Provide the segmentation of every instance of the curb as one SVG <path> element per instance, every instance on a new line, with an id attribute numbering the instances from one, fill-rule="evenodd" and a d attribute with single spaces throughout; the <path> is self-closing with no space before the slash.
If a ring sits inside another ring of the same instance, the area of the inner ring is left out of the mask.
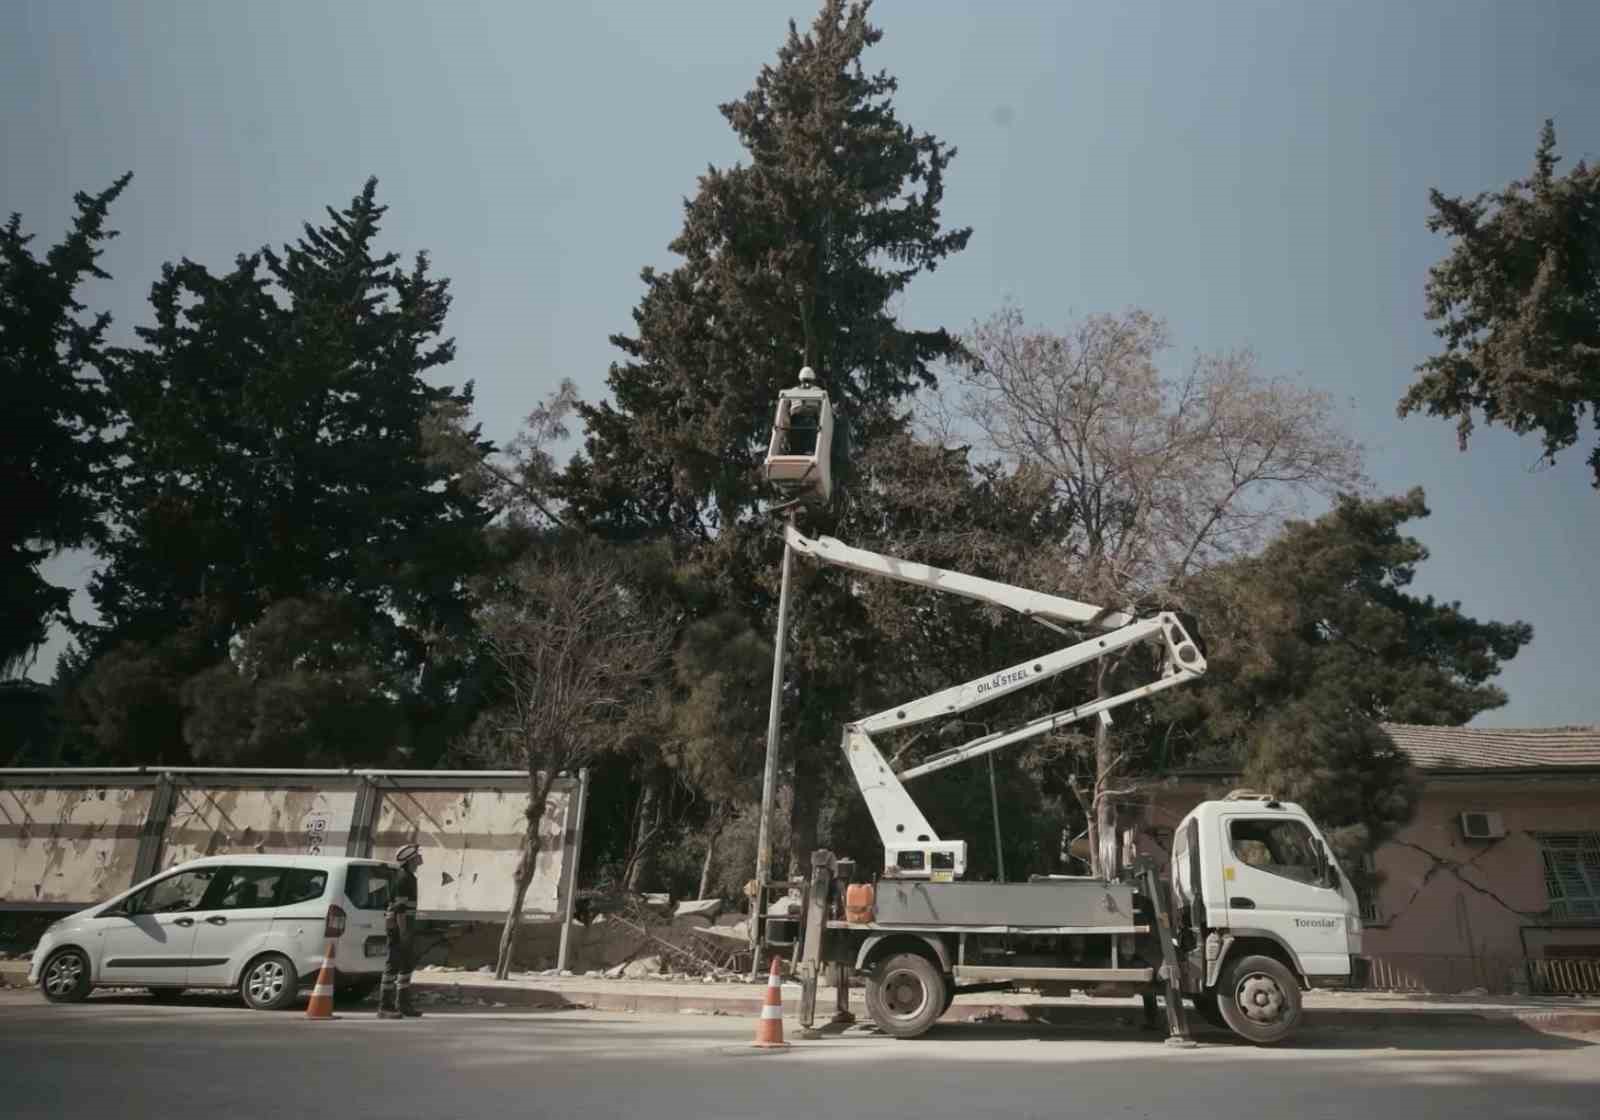
<path id="1" fill-rule="evenodd" d="M 680 995 L 636 993 L 613 989 L 545 989 L 417 980 L 416 990 L 518 1007 L 571 1008 L 642 1013 L 696 1013 L 754 1017 L 759 1015 L 764 1001 L 759 997 L 687 993 Z M 1600 1010 L 1522 1009 L 1395 1008 L 1391 1009 L 1308 1007 L 1307 1026 L 1365 1030 L 1474 1028 L 1503 1030 L 1516 1027 L 1554 1033 L 1600 1032 Z M 989 1004 L 975 1001 L 956 1003 L 940 1022 L 999 1021 L 1112 1029 L 1139 1023 L 1139 1010 L 1125 1006 L 1087 1006 L 1024 1004 Z M 819 1019 L 831 1015 L 834 1002 L 819 997 L 817 1008 Z M 864 1014 L 863 1000 L 854 994 L 850 1005 Z"/>

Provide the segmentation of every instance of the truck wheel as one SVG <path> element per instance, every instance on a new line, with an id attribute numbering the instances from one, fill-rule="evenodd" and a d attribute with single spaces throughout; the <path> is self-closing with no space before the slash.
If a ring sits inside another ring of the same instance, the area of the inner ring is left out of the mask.
<path id="1" fill-rule="evenodd" d="M 914 1038 L 926 1032 L 942 1015 L 947 1007 L 948 986 L 939 968 L 925 957 L 914 953 L 901 953 L 890 957 L 879 965 L 867 982 L 867 1008 L 875 1024 L 887 1034 L 899 1038 Z"/>
<path id="2" fill-rule="evenodd" d="M 1218 1009 L 1228 1028 L 1240 1036 L 1257 1045 L 1272 1045 L 1286 1038 L 1297 1026 L 1301 1017 L 1301 993 L 1295 975 L 1278 960 L 1268 956 L 1252 955 L 1239 959 L 1227 968 L 1217 996 Z"/>

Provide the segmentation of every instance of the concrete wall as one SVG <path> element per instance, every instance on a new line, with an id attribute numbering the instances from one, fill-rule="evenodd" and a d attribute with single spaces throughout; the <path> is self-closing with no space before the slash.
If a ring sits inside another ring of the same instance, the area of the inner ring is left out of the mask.
<path id="1" fill-rule="evenodd" d="M 162 835 L 161 869 L 205 856 L 236 853 L 345 855 L 357 794 L 353 784 L 345 789 L 287 788 L 232 788 L 221 785 L 178 785 L 174 792 L 173 809 Z"/>
<path id="2" fill-rule="evenodd" d="M 0 902 L 27 905 L 63 904 L 113 895 L 134 883 L 142 829 L 152 807 L 154 788 L 106 785 L 68 788 L 26 788 L 0 787 Z"/>
<path id="3" fill-rule="evenodd" d="M 403 842 L 423 847 L 425 863 L 419 882 L 423 915 L 455 919 L 496 919 L 510 904 L 529 800 L 525 775 L 487 772 L 281 771 L 173 770 L 156 771 L 0 770 L 0 909 L 39 907 L 74 909 L 103 901 L 153 873 L 199 857 L 239 853 L 320 854 L 389 858 Z M 563 777 L 553 784 L 541 825 L 542 846 L 522 912 L 531 919 L 563 917 L 577 861 L 580 784 Z"/>
<path id="4" fill-rule="evenodd" d="M 1552 923 L 1544 916 L 1550 904 L 1537 832 L 1600 831 L 1600 784 L 1500 781 L 1492 782 L 1430 781 L 1413 821 L 1377 853 L 1376 864 L 1384 879 L 1377 896 L 1377 921 L 1369 923 L 1365 939 L 1367 953 L 1387 960 L 1393 986 L 1446 990 L 1479 987 L 1495 990 L 1511 983 L 1509 973 L 1522 957 L 1546 955 L 1551 947 L 1577 949 L 1589 945 L 1600 958 L 1600 924 Z M 1464 840 L 1458 824 L 1460 812 L 1493 811 L 1502 815 L 1507 834 L 1499 840 Z"/>
<path id="5" fill-rule="evenodd" d="M 373 830 L 374 852 L 388 858 L 401 844 L 416 843 L 423 849 L 424 865 L 419 876 L 420 907 L 424 911 L 440 913 L 503 912 L 509 907 L 515 873 L 519 862 L 529 795 L 525 789 L 457 790 L 384 789 Z M 540 826 L 541 848 L 522 911 L 529 915 L 557 915 L 563 912 L 564 838 L 572 827 L 576 800 L 570 787 L 551 790 Z"/>

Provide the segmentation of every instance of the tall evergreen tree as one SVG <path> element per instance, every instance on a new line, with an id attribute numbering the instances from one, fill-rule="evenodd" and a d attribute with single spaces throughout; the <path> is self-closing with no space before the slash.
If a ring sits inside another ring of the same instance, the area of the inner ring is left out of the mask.
<path id="1" fill-rule="evenodd" d="M 1444 349 L 1418 366 L 1419 376 L 1398 405 L 1401 417 L 1417 411 L 1456 420 L 1460 446 L 1465 450 L 1476 413 L 1519 434 L 1538 433 L 1546 462 L 1579 441 L 1584 415 L 1600 431 L 1600 169 L 1579 161 L 1565 176 L 1556 176 L 1555 126 L 1545 121 L 1530 177 L 1468 199 L 1430 191 L 1429 230 L 1447 234 L 1454 243 L 1448 256 L 1431 269 L 1427 283 L 1427 318 L 1435 321 Z M 1600 445 L 1588 457 L 1595 487 L 1600 489 Z"/>
<path id="2" fill-rule="evenodd" d="M 1409 818 L 1416 798 L 1408 763 L 1376 725 L 1382 721 L 1458 726 L 1507 702 L 1493 678 L 1533 638 L 1530 625 L 1472 618 L 1457 602 L 1441 602 L 1408 590 L 1429 550 L 1403 530 L 1408 522 L 1428 516 L 1424 493 L 1415 488 L 1404 495 L 1373 500 L 1345 497 L 1327 514 L 1313 522 L 1293 522 L 1261 553 L 1211 572 L 1196 589 L 1195 608 L 1207 621 L 1209 673 L 1196 686 L 1164 694 L 1150 740 L 1170 758 L 1242 762 L 1248 781 L 1303 802 L 1317 819 L 1338 832 L 1338 845 L 1348 853 L 1376 846 Z"/>
<path id="3" fill-rule="evenodd" d="M 870 4 L 827 0 L 807 33 L 793 25 L 774 65 L 765 66 L 749 94 L 720 108 L 750 159 L 729 169 L 709 168 L 685 207 L 683 229 L 670 245 L 683 262 L 666 273 L 645 268 L 634 334 L 612 338 L 625 357 L 609 370 L 611 400 L 582 408 L 588 437 L 564 477 L 560 493 L 573 520 L 614 538 L 669 538 L 681 548 L 685 576 L 768 632 L 776 549 L 764 521 L 766 495 L 758 473 L 779 389 L 792 384 L 800 364 L 811 365 L 850 421 L 855 439 L 868 445 L 902 429 L 906 418 L 896 409 L 911 392 L 934 383 L 934 366 L 959 350 L 946 330 L 911 330 L 897 321 L 889 305 L 915 278 L 965 246 L 971 231 L 941 228 L 944 175 L 955 149 L 900 122 L 893 103 L 896 79 L 863 69 L 862 55 L 883 36 L 867 19 Z M 836 583 L 808 591 L 821 623 L 794 658 L 793 704 L 784 710 L 796 767 L 794 851 L 802 852 L 813 843 L 822 768 L 861 684 L 862 657 L 872 655 L 861 609 Z M 849 534 L 836 509 L 820 524 Z"/>
<path id="4" fill-rule="evenodd" d="M 128 173 L 98 194 L 75 194 L 77 214 L 68 235 L 38 258 L 30 248 L 33 236 L 22 232 L 21 215 L 14 213 L 0 230 L 0 480 L 5 492 L 0 507 L 0 677 L 13 675 L 45 640 L 52 622 L 67 620 L 71 590 L 47 582 L 39 568 L 55 551 L 87 544 L 97 536 L 106 507 L 107 430 L 113 413 L 96 370 L 110 318 L 105 312 L 86 319 L 77 292 L 89 278 L 110 279 L 97 263 L 104 243 L 117 234 L 106 226 L 109 208 L 132 178 Z"/>
<path id="5" fill-rule="evenodd" d="M 142 345 L 117 351 L 107 379 L 128 421 L 114 532 L 91 590 L 104 622 L 93 648 L 103 655 L 79 690 L 86 704 L 116 681 L 138 691 L 152 719 L 130 740 L 89 711 L 104 748 L 131 759 L 173 749 L 191 716 L 189 744 L 222 761 L 295 761 L 295 739 L 262 724 L 283 715 L 284 689 L 304 704 L 351 703 L 345 689 L 310 688 L 311 668 L 340 673 L 407 708 L 411 726 L 433 725 L 449 705 L 450 675 L 433 654 L 436 636 L 467 625 L 466 581 L 478 559 L 484 514 L 477 500 L 423 446 L 423 427 L 442 406 L 465 412 L 472 392 L 432 385 L 426 377 L 453 359 L 454 342 L 443 336 L 449 281 L 432 276 L 424 253 L 408 268 L 376 247 L 383 213 L 371 179 L 359 195 L 291 245 L 238 258 L 234 271 L 218 277 L 192 261 L 167 266 L 152 290 L 154 323 L 137 331 Z M 395 745 L 390 721 L 368 720 L 341 741 L 357 757 L 369 758 Z M 312 620 L 319 640 L 296 657 L 282 645 L 286 619 Z M 373 675 L 347 675 L 357 661 Z"/>

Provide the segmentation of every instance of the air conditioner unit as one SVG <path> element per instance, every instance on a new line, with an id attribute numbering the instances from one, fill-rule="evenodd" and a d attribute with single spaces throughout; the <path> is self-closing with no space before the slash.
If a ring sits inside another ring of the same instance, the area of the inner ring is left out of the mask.
<path id="1" fill-rule="evenodd" d="M 1501 814 L 1493 812 L 1462 812 L 1459 818 L 1461 831 L 1464 838 L 1471 840 L 1482 840 L 1497 839 L 1505 836 L 1505 830 Z"/>

